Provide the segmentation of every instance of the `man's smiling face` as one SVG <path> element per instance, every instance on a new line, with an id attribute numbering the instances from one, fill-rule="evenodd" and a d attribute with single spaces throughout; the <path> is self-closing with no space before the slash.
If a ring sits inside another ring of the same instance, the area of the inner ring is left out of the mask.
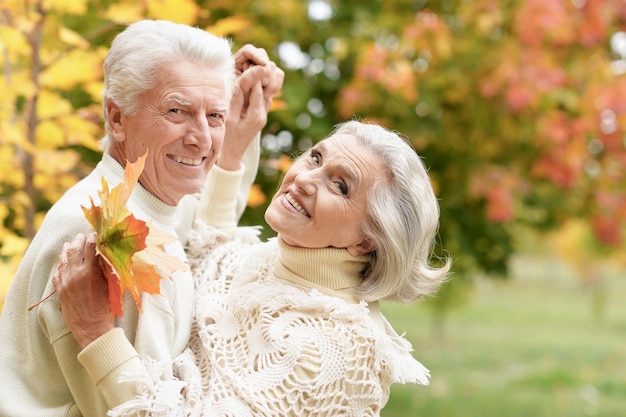
<path id="1" fill-rule="evenodd" d="M 228 104 L 226 97 L 223 75 L 213 68 L 184 61 L 159 66 L 156 70 L 155 87 L 140 95 L 138 110 L 130 115 L 119 114 L 117 118 L 110 116 L 114 142 L 111 152 L 120 163 L 133 162 L 148 151 L 145 166 L 139 181 L 149 191 L 167 204 L 176 205 L 184 195 L 195 193 L 201 189 L 210 168 L 214 165 L 223 143 Z"/>

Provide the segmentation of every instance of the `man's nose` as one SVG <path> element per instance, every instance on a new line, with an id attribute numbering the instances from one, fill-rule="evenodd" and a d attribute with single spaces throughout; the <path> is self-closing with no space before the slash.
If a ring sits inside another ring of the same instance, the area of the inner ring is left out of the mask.
<path id="1" fill-rule="evenodd" d="M 188 144 L 197 146 L 201 151 L 207 151 L 211 149 L 212 145 L 212 140 L 210 127 L 208 121 L 205 117 L 200 117 L 195 119 L 189 130 L 189 131 L 185 137 L 185 143 Z"/>

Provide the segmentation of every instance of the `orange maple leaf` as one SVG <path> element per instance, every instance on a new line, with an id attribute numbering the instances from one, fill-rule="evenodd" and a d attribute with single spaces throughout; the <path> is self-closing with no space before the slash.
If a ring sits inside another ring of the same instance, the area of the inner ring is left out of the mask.
<path id="1" fill-rule="evenodd" d="M 126 163 L 124 181 L 109 191 L 108 183 L 102 177 L 102 189 L 98 192 L 102 206 L 96 206 L 90 197 L 91 208 L 82 207 L 85 216 L 97 233 L 96 251 L 100 257 L 103 272 L 108 282 L 110 307 L 112 315 L 122 317 L 123 313 L 122 301 L 125 290 L 130 291 L 140 312 L 142 308 L 141 293 L 160 294 L 160 282 L 163 277 L 171 278 L 174 272 L 188 270 L 188 264 L 177 257 L 167 254 L 164 250 L 164 245 L 176 241 L 175 237 L 152 227 L 150 222 L 137 219 L 126 207 L 129 197 L 143 169 L 147 153 L 134 163 Z"/>

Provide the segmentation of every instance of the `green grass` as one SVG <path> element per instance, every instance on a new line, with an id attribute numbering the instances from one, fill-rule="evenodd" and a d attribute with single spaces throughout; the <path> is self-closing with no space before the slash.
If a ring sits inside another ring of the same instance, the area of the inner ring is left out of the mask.
<path id="1" fill-rule="evenodd" d="M 515 278 L 505 281 L 479 280 L 474 298 L 469 303 L 450 312 L 441 338 L 432 335 L 430 311 L 426 304 L 409 305 L 384 304 L 383 309 L 398 332 L 405 332 L 415 348 L 414 356 L 430 369 L 432 374 L 430 386 L 394 385 L 389 403 L 382 413 L 383 417 L 605 417 L 626 417 L 626 274 L 612 273 L 606 280 L 606 296 L 603 316 L 594 317 L 590 291 L 577 280 L 560 270 L 521 263 Z"/>

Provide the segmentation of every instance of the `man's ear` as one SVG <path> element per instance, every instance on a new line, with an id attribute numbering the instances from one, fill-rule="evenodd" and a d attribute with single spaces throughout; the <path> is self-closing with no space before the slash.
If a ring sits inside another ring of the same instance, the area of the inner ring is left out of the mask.
<path id="1" fill-rule="evenodd" d="M 372 252 L 375 248 L 373 241 L 367 237 L 364 237 L 362 241 L 356 244 L 350 246 L 346 248 L 352 256 L 358 256 Z"/>
<path id="2" fill-rule="evenodd" d="M 107 120 L 112 141 L 121 142 L 125 140 L 126 138 L 123 113 L 120 108 L 113 100 L 109 98 L 106 103 Z"/>

